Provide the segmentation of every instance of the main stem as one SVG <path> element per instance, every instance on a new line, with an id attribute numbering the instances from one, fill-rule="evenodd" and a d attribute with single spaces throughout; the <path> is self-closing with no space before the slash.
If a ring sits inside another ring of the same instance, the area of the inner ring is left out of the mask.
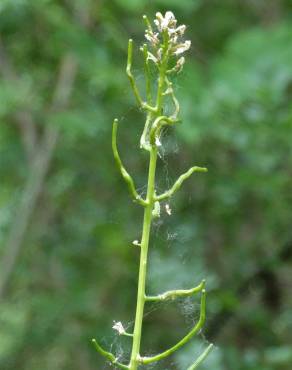
<path id="1" fill-rule="evenodd" d="M 148 247 L 152 221 L 152 213 L 155 200 L 155 183 L 156 167 L 158 150 L 155 144 L 153 146 L 150 142 L 150 155 L 148 175 L 147 193 L 146 200 L 147 204 L 144 210 L 143 229 L 142 234 L 140 259 L 138 283 L 137 303 L 134 329 L 133 336 L 133 341 L 131 357 L 129 366 L 129 370 L 137 370 L 139 363 L 142 328 L 145 300 L 146 294 L 145 290 L 147 267 Z M 147 113 L 149 114 L 148 118 L 151 119 L 160 116 L 162 111 L 163 97 L 163 91 L 165 84 L 165 80 L 168 58 L 167 47 L 168 49 L 168 41 L 166 38 L 164 48 L 164 54 L 162 63 L 159 72 L 158 84 L 156 102 L 156 113 Z"/>
<path id="2" fill-rule="evenodd" d="M 139 360 L 140 345 L 141 341 L 142 325 L 145 300 L 145 290 L 147 266 L 148 247 L 152 220 L 152 212 L 154 203 L 155 189 L 155 180 L 157 157 L 157 147 L 151 147 L 150 152 L 150 159 L 148 175 L 147 198 L 147 204 L 144 211 L 143 228 L 141 245 L 140 261 L 137 300 L 136 313 L 133 337 L 133 342 L 131 358 L 129 368 L 131 370 L 136 370 L 138 366 Z"/>

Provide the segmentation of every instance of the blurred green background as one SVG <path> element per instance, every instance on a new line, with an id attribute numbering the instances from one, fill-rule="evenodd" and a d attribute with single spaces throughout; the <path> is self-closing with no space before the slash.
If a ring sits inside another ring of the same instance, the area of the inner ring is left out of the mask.
<path id="1" fill-rule="evenodd" d="M 181 104 L 183 124 L 165 136 L 159 169 L 158 187 L 163 190 L 192 164 L 209 167 L 208 174 L 196 174 L 171 201 L 172 217 L 163 212 L 152 230 L 148 292 L 157 293 L 169 288 L 190 288 L 206 276 L 208 291 L 208 319 L 204 331 L 185 348 L 153 369 L 185 370 L 208 342 L 215 342 L 216 348 L 200 369 L 210 370 L 292 370 L 292 140 L 292 1 L 285 0 L 0 0 L 0 343 L 0 368 L 4 370 L 89 370 L 110 368 L 91 346 L 90 338 L 99 338 L 105 347 L 118 353 L 123 360 L 129 352 L 129 338 L 118 338 L 112 329 L 113 320 L 120 321 L 131 330 L 135 309 L 138 250 L 130 244 L 140 237 L 142 210 L 132 202 L 116 168 L 111 153 L 111 124 L 114 117 L 121 118 L 119 144 L 121 155 L 136 180 L 141 192 L 145 191 L 147 156 L 139 150 L 138 143 L 143 124 L 143 115 L 136 107 L 125 74 L 127 39 L 132 36 L 138 45 L 142 42 L 144 26 L 141 17 L 145 12 L 152 20 L 156 11 L 172 10 L 180 22 L 188 25 L 187 38 L 193 41 L 185 68 L 176 81 L 177 93 Z M 143 353 L 156 353 L 173 344 L 186 333 L 198 316 L 199 302 L 183 301 L 148 306 L 144 324 Z M 143 73 L 137 46 L 134 70 L 141 84 Z"/>

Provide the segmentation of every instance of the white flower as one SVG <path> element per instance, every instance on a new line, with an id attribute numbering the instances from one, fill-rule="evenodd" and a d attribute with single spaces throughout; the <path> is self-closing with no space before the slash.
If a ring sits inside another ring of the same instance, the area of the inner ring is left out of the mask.
<path id="1" fill-rule="evenodd" d="M 150 30 L 146 30 L 145 35 L 145 37 L 154 47 L 158 45 L 160 40 L 159 41 L 158 34 L 159 33 L 155 33 Z"/>
<path id="2" fill-rule="evenodd" d="M 164 95 L 168 95 L 173 93 L 173 88 L 170 86 L 168 86 L 168 87 L 164 93 L 162 94 Z"/>
<path id="3" fill-rule="evenodd" d="M 172 213 L 172 211 L 168 203 L 167 205 L 166 203 L 165 207 L 166 213 L 169 215 L 173 214 Z"/>
<path id="4" fill-rule="evenodd" d="M 160 47 L 157 52 L 157 56 L 160 61 L 162 57 L 162 50 Z"/>
<path id="5" fill-rule="evenodd" d="M 164 16 L 159 12 L 156 13 L 156 20 L 154 20 L 155 25 L 156 25 L 159 32 L 164 32 L 162 31 L 167 30 L 172 29 L 176 27 L 177 20 L 176 20 L 174 15 L 171 11 L 167 11 Z"/>
<path id="6" fill-rule="evenodd" d="M 181 36 L 183 36 L 184 32 L 185 34 L 186 26 L 184 25 L 179 26 L 178 29 L 177 27 L 175 31 Z"/>
<path id="7" fill-rule="evenodd" d="M 152 53 L 148 52 L 147 60 L 151 60 L 155 63 L 158 63 L 158 58 L 155 57 Z"/>
<path id="8" fill-rule="evenodd" d="M 188 40 L 181 44 L 177 44 L 179 45 L 175 46 L 174 50 L 174 54 L 177 55 L 181 54 L 190 49 L 191 43 L 191 42 L 192 41 Z"/>
<path id="9" fill-rule="evenodd" d="M 157 147 L 160 147 L 162 145 L 160 141 L 159 137 L 156 137 L 155 139 L 155 143 Z"/>
<path id="10" fill-rule="evenodd" d="M 183 67 L 185 62 L 185 58 L 184 57 L 180 57 L 177 62 L 175 68 L 176 71 L 179 72 L 181 71 Z"/>
<path id="11" fill-rule="evenodd" d="M 170 28 L 176 25 L 176 20 L 173 13 L 171 11 L 167 11 L 163 20 L 162 21 L 161 26 L 163 30 Z"/>
<path id="12" fill-rule="evenodd" d="M 155 218 L 159 218 L 160 216 L 160 204 L 157 200 L 154 204 L 154 207 L 152 211 L 152 216 Z"/>
<path id="13" fill-rule="evenodd" d="M 182 38 L 184 34 L 186 29 L 186 25 L 181 25 L 177 26 L 177 21 L 174 15 L 171 11 L 167 11 L 164 16 L 161 12 L 156 12 L 156 19 L 153 21 L 157 28 L 157 32 L 155 32 L 149 24 L 145 32 L 145 36 L 146 40 L 150 43 L 151 48 L 151 52 L 148 52 L 147 59 L 153 61 L 156 65 L 160 65 L 166 53 L 168 57 L 174 56 L 178 56 L 182 54 L 189 49 L 191 45 L 191 41 L 184 41 Z M 184 58 L 180 58 L 177 63 L 170 71 L 175 72 L 179 72 L 182 70 L 184 63 Z M 168 35 L 167 41 L 165 41 L 165 33 L 169 34 Z"/>
<path id="14" fill-rule="evenodd" d="M 175 31 L 172 33 L 170 33 L 170 44 L 173 45 L 177 44 L 178 40 L 178 36 L 176 32 Z"/>
<path id="15" fill-rule="evenodd" d="M 114 324 L 112 328 L 117 331 L 119 335 L 121 335 L 125 334 L 126 331 L 125 330 L 121 322 L 114 322 Z"/>

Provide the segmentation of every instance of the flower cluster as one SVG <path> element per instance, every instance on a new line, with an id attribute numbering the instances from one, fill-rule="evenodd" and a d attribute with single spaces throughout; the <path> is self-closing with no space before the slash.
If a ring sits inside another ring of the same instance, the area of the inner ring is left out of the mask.
<path id="1" fill-rule="evenodd" d="M 145 33 L 145 38 L 149 41 L 151 46 L 154 53 L 148 52 L 148 59 L 153 61 L 155 64 L 159 64 L 162 59 L 163 52 L 167 52 L 169 57 L 172 56 L 178 56 L 182 54 L 189 49 L 191 45 L 191 41 L 187 40 L 183 42 L 182 38 L 186 30 L 186 26 L 184 25 L 177 26 L 177 21 L 174 15 L 171 11 L 167 11 L 164 16 L 159 12 L 156 13 L 156 18 L 154 21 L 157 31 L 153 30 L 150 24 L 148 24 L 148 27 Z M 185 61 L 184 57 L 180 57 L 178 60 L 174 70 L 179 71 L 181 70 L 183 66 Z M 167 50 L 164 51 L 163 47 L 165 44 L 165 38 L 167 38 Z"/>

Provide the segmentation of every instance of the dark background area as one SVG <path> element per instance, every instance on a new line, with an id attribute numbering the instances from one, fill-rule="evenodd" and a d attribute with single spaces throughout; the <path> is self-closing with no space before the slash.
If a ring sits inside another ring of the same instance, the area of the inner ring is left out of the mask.
<path id="1" fill-rule="evenodd" d="M 155 365 L 153 369 L 185 370 L 210 341 L 217 346 L 200 369 L 209 370 L 291 370 L 292 358 L 291 268 L 292 264 L 292 143 L 292 3 L 288 0 L 111 0 L 0 0 L 0 368 L 4 370 L 89 370 L 110 368 L 91 346 L 90 338 L 99 338 L 105 347 L 119 353 L 124 360 L 129 350 L 129 338 L 118 338 L 112 329 L 113 320 L 120 321 L 131 330 L 135 308 L 138 260 L 138 250 L 130 244 L 141 236 L 142 210 L 132 202 L 113 160 L 111 150 L 111 125 L 113 118 L 120 117 L 119 144 L 121 155 L 143 194 L 145 187 L 147 156 L 139 150 L 139 139 L 144 123 L 144 116 L 136 107 L 125 73 L 127 41 L 130 36 L 136 42 L 134 70 L 139 82 L 143 83 L 143 71 L 138 46 L 143 42 L 144 28 L 141 16 L 145 13 L 153 20 L 156 11 L 172 10 L 180 23 L 187 24 L 186 38 L 193 41 L 185 67 L 175 83 L 181 107 L 182 124 L 164 135 L 157 187 L 163 191 L 183 172 L 193 165 L 208 166 L 208 174 L 195 174 L 171 200 L 172 217 L 163 210 L 160 219 L 154 225 L 150 251 L 148 291 L 154 294 L 169 288 L 190 288 L 207 278 L 207 322 L 203 333 L 165 362 Z M 163 351 L 184 335 L 198 316 L 199 301 L 182 301 L 147 306 L 142 347 L 145 354 Z"/>

